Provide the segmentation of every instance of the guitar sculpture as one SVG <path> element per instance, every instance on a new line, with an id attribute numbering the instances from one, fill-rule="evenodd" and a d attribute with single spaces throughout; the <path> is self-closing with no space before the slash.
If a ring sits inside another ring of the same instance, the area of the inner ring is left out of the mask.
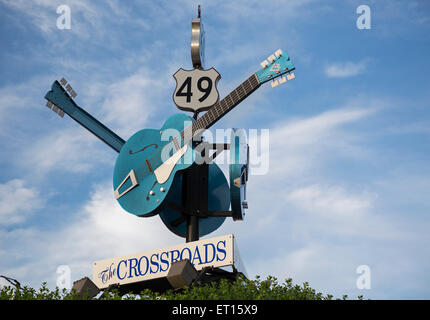
<path id="1" fill-rule="evenodd" d="M 264 83 L 272 80 L 272 88 L 296 77 L 292 72 L 295 68 L 287 53 L 278 50 L 261 63 L 262 68 L 251 76 L 223 99 L 211 107 L 203 116 L 196 120 L 184 114 L 176 114 L 168 118 L 160 130 L 152 129 L 144 129 L 136 133 L 131 137 L 126 142 L 75 103 L 73 98 L 77 95 L 64 78 L 53 83 L 50 91 L 44 96 L 47 101 L 47 106 L 62 117 L 65 113 L 90 131 L 113 149 L 119 153 L 114 169 L 113 184 L 115 197 L 123 209 L 137 216 L 148 217 L 156 214 L 165 208 L 165 201 L 169 194 L 171 199 L 178 197 L 169 193 L 172 187 L 177 191 L 178 183 L 175 179 L 177 173 L 191 166 L 196 156 L 195 145 L 192 138 L 200 136 L 202 132 L 210 127 Z M 216 182 L 224 188 L 225 184 L 223 179 L 217 178 L 222 174 L 219 168 L 213 163 L 210 170 Z M 221 207 L 229 206 L 224 203 Z M 226 210 L 224 207 L 217 210 Z"/>
<path id="2" fill-rule="evenodd" d="M 144 129 L 134 134 L 123 146 L 116 161 L 113 180 L 114 191 L 116 199 L 125 210 L 133 214 L 143 217 L 155 215 L 163 209 L 163 205 L 178 172 L 191 166 L 194 162 L 196 155 L 193 142 L 193 138 L 200 136 L 202 132 L 210 127 L 264 83 L 273 80 L 272 88 L 294 78 L 294 73 L 290 73 L 295 69 L 287 53 L 278 50 L 261 63 L 262 68 L 246 80 L 223 99 L 210 108 L 203 116 L 196 120 L 184 114 L 175 114 L 168 118 L 161 129 Z"/>

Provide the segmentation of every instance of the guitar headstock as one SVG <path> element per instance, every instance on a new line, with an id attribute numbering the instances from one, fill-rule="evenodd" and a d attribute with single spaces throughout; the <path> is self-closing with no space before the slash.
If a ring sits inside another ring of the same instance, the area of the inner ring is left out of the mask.
<path id="1" fill-rule="evenodd" d="M 74 104 L 73 100 L 77 95 L 69 83 L 63 78 L 59 81 L 56 80 L 52 85 L 50 91 L 44 96 L 47 101 L 46 106 L 56 113 L 60 116 L 63 117 L 65 113 L 69 108 L 68 107 L 70 103 Z"/>
<path id="2" fill-rule="evenodd" d="M 289 57 L 287 53 L 279 49 L 262 62 L 261 63 L 262 69 L 256 72 L 257 77 L 261 84 L 272 80 L 272 87 L 275 87 L 280 84 L 284 83 L 288 80 L 291 80 L 295 78 L 295 74 L 292 72 L 295 68 Z M 275 79 L 281 77 L 279 80 Z"/>

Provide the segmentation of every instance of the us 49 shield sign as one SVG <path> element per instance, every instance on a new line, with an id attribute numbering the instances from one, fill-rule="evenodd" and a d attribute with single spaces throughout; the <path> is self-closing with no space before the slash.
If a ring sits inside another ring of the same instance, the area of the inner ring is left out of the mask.
<path id="1" fill-rule="evenodd" d="M 191 70 L 185 70 L 181 68 L 173 75 L 177 83 L 173 96 L 174 102 L 179 109 L 192 112 L 209 110 L 208 109 L 217 102 L 219 98 L 219 94 L 216 87 L 217 83 L 220 78 L 220 74 L 213 68 L 206 70 L 195 69 Z"/>

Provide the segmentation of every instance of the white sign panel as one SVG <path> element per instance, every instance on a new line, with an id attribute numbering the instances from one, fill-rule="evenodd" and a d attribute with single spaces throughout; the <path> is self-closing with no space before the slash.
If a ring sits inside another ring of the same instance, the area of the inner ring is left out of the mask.
<path id="1" fill-rule="evenodd" d="M 107 288 L 112 284 L 118 284 L 122 285 L 167 276 L 170 267 L 173 262 L 185 259 L 189 259 L 196 269 L 200 270 L 206 267 L 218 267 L 233 266 L 239 257 L 235 257 L 234 242 L 234 237 L 232 234 L 219 237 L 186 243 L 172 247 L 134 254 L 126 256 L 97 261 L 93 264 L 93 282 L 101 289 Z"/>
<path id="2" fill-rule="evenodd" d="M 191 70 L 185 70 L 181 68 L 173 75 L 176 81 L 176 88 L 173 95 L 174 102 L 179 109 L 187 111 L 203 111 L 207 110 L 217 102 L 219 98 L 219 94 L 216 87 L 217 83 L 220 78 L 220 74 L 213 68 L 206 70 L 195 69 Z"/>

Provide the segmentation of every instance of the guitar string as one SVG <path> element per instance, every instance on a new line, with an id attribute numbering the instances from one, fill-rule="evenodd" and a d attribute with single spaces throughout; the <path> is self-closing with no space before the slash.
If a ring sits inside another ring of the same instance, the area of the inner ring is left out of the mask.
<path id="1" fill-rule="evenodd" d="M 211 111 L 216 112 L 222 108 L 221 117 L 227 112 L 238 104 L 258 86 L 258 82 L 255 84 L 248 80 L 251 78 L 254 78 L 254 74 L 246 80 L 240 85 L 231 92 L 223 99 L 214 106 L 206 113 L 199 119 L 191 125 L 183 130 L 180 134 L 182 141 L 178 141 L 177 140 L 177 137 L 173 137 L 171 141 L 167 143 L 160 149 L 164 149 L 168 145 L 173 145 L 170 147 L 174 148 L 174 138 L 180 144 L 181 148 L 185 138 L 185 131 L 189 130 L 190 127 L 192 131 L 191 136 L 194 136 L 193 132 L 195 132 L 201 129 L 206 128 L 218 118 L 218 116 L 212 117 Z M 148 157 L 147 159 L 151 166 L 151 161 L 163 151 L 160 150 Z M 236 91 L 241 87 L 242 87 L 244 93 L 242 97 Z M 232 96 L 233 92 L 235 91 L 238 97 L 236 102 Z M 223 107 L 222 104 L 225 100 L 227 108 Z M 227 102 L 227 98 L 231 99 L 230 106 Z M 143 163 L 139 168 L 142 166 L 147 167 L 146 163 Z M 203 124 L 203 127 L 200 127 L 200 124 Z"/>
<path id="2" fill-rule="evenodd" d="M 183 141 L 179 141 L 181 148 L 184 141 L 185 131 L 191 127 L 192 132 L 190 136 L 194 136 L 193 132 L 206 128 L 206 129 L 230 110 L 236 106 L 257 88 L 260 84 L 255 74 L 253 74 L 225 97 L 215 105 L 199 119 L 190 126 L 184 129 L 180 135 Z M 143 170 L 145 172 L 153 173 L 158 164 L 159 163 L 152 162 L 162 151 L 167 145 L 174 145 L 173 139 L 178 137 L 173 137 L 171 141 L 162 146 L 159 151 L 146 158 L 144 162 L 140 164 L 136 170 L 140 172 Z M 216 111 L 221 110 L 220 114 L 213 115 L 211 112 L 218 112 Z M 238 92 L 239 88 L 243 88 L 243 95 Z M 237 97 L 237 102 L 233 97 L 233 93 L 236 93 Z M 152 172 L 150 170 L 146 161 L 148 161 L 150 168 L 151 166 Z M 161 158 L 158 162 L 162 163 Z"/>
<path id="3" fill-rule="evenodd" d="M 195 122 L 190 126 L 184 129 L 180 134 L 182 141 L 178 141 L 176 136 L 172 140 L 172 144 L 174 139 L 179 143 L 181 147 L 196 135 L 196 132 L 202 129 L 206 129 L 211 126 L 214 122 L 220 118 L 239 103 L 258 86 L 258 80 L 255 84 L 249 79 L 256 80 L 254 73 L 253 75 L 246 80 L 212 108 L 204 115 L 199 120 Z M 191 137 L 185 137 L 186 132 L 190 130 L 191 128 Z M 241 88 L 243 90 L 243 94 L 238 95 Z M 236 93 L 237 97 L 238 98 L 234 98 L 234 93 Z M 220 114 L 217 112 L 220 111 Z"/>

